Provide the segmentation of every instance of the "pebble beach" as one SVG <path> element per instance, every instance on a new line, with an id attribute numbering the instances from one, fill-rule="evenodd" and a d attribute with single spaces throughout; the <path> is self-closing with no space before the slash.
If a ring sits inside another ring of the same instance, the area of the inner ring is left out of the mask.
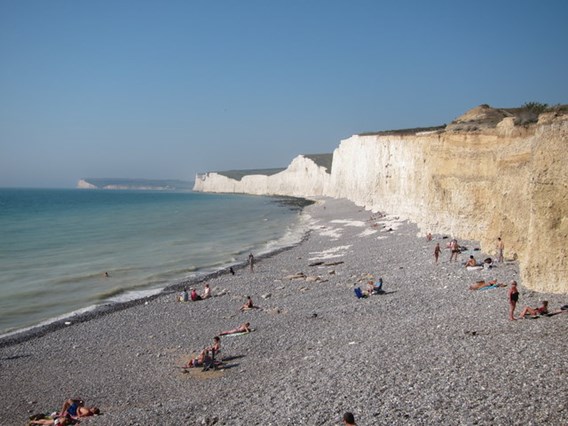
<path id="1" fill-rule="evenodd" d="M 516 310 L 517 316 L 524 306 L 535 306 L 548 299 L 551 312 L 568 303 L 568 295 L 541 294 L 522 287 L 517 263 L 506 261 L 489 270 L 468 271 L 462 264 L 472 254 L 480 261 L 489 255 L 477 250 L 476 241 L 458 241 L 468 249 L 459 255 L 458 262 L 449 262 L 448 236 L 434 233 L 429 242 L 414 224 L 394 216 L 367 211 L 346 200 L 322 198 L 304 209 L 311 230 L 299 245 L 256 259 L 254 273 L 244 264 L 235 268 L 235 276 L 224 271 L 186 284 L 201 292 L 206 282 L 212 288 L 212 299 L 186 303 L 175 302 L 180 287 L 166 289 L 162 294 L 118 306 L 107 306 L 83 316 L 0 339 L 0 425 L 26 425 L 31 414 L 58 410 L 65 399 L 77 397 L 100 408 L 101 415 L 80 420 L 83 425 L 340 425 L 343 412 L 353 412 L 358 425 L 568 425 L 568 314 L 513 321 L 508 318 L 507 287 L 473 291 L 468 287 L 478 280 L 519 281 L 520 298 Z M 218 370 L 184 369 L 184 365 L 223 330 L 233 328 L 248 321 L 255 330 L 247 335 L 221 337 L 222 364 Z M 370 279 L 384 279 L 384 293 L 357 300 L 353 288 L 365 288 Z M 260 309 L 239 311 L 249 295 Z M 434 264 L 434 247 L 437 242 L 443 247 L 439 263 Z"/>

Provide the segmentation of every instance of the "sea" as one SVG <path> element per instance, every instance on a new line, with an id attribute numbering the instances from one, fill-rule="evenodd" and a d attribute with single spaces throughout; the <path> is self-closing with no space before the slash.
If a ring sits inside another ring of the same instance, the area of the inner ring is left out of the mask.
<path id="1" fill-rule="evenodd" d="M 246 261 L 250 252 L 257 256 L 300 242 L 306 230 L 301 211 L 306 201 L 290 198 L 165 191 L 54 189 L 0 189 L 0 336 L 35 327 L 91 310 L 102 304 L 119 303 L 150 296 L 166 288 Z"/>

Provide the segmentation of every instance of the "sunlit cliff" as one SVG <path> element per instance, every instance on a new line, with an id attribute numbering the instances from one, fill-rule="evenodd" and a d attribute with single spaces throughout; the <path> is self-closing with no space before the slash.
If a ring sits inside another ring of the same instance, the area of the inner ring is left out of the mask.
<path id="1" fill-rule="evenodd" d="M 295 158 L 286 170 L 269 175 L 247 175 L 240 179 L 232 179 L 219 173 L 197 175 L 194 189 L 198 191 L 301 196 L 307 197 L 320 195 L 348 199 L 371 210 L 396 214 L 416 222 L 423 232 L 446 234 L 459 238 L 479 240 L 484 251 L 493 253 L 497 236 L 505 240 L 505 258 L 517 258 L 520 264 L 523 285 L 538 291 L 568 293 L 567 273 L 568 211 L 568 114 L 561 108 L 540 115 L 522 110 L 502 110 L 483 105 L 469 111 L 444 128 L 427 131 L 402 131 L 353 136 L 342 141 L 333 154 L 331 165 L 326 167 L 321 162 L 302 155 Z"/>

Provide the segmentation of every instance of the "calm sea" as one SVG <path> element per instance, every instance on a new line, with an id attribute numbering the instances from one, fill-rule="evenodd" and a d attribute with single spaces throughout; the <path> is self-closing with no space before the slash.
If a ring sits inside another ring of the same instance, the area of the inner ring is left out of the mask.
<path id="1" fill-rule="evenodd" d="M 150 295 L 169 285 L 246 260 L 249 252 L 261 254 L 299 241 L 304 232 L 298 208 L 283 199 L 264 197 L 177 192 L 32 189 L 0 189 L 0 334 L 38 324 L 74 312 L 91 309 L 99 303 L 118 302 Z"/>

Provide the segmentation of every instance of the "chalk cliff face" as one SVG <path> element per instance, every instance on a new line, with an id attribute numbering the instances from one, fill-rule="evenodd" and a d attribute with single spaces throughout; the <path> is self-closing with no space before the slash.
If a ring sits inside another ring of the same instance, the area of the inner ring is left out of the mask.
<path id="1" fill-rule="evenodd" d="M 500 236 L 505 241 L 505 258 L 519 258 L 523 285 L 538 291 L 568 293 L 567 270 L 568 214 L 568 115 L 561 113 L 542 113 L 537 122 L 527 123 L 505 111 L 482 106 L 467 113 L 442 130 L 426 132 L 357 135 L 341 142 L 333 155 L 332 172 L 328 173 L 303 157 L 297 157 L 286 171 L 270 177 L 245 176 L 240 183 L 210 175 L 196 181 L 195 190 L 303 196 L 322 195 L 348 199 L 367 208 L 396 214 L 416 222 L 424 232 L 440 233 L 462 238 L 480 240 L 484 252 L 494 252 L 496 238 Z"/>
<path id="2" fill-rule="evenodd" d="M 258 174 L 244 176 L 241 180 L 232 179 L 221 174 L 213 172 L 196 176 L 194 190 L 206 192 L 237 193 L 243 193 L 259 195 L 279 195 L 303 197 L 320 196 L 325 192 L 325 188 L 330 176 L 326 171 L 325 167 L 319 165 L 309 158 L 299 154 L 284 171 L 269 176 Z"/>

